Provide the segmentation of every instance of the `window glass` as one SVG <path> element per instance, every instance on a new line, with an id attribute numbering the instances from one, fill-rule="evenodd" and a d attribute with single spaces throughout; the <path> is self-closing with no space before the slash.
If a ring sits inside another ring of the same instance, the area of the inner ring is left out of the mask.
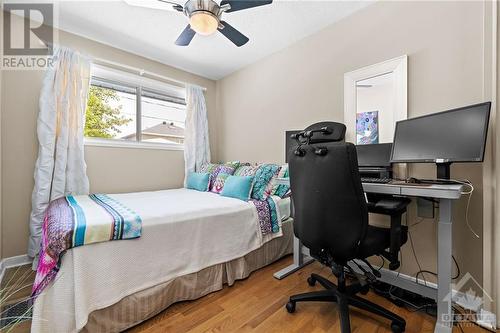
<path id="1" fill-rule="evenodd" d="M 84 131 L 84 135 L 88 137 L 130 140 L 136 140 L 136 100 L 135 89 L 110 85 L 101 84 L 98 82 L 93 82 L 90 88 L 89 93 L 86 112 L 86 119 Z"/>
<path id="2" fill-rule="evenodd" d="M 142 137 L 141 141 L 150 142 L 183 144 L 184 140 L 184 134 L 186 111 L 185 105 L 180 103 L 174 99 L 170 97 L 155 93 L 144 91 L 141 97 L 141 121 Z"/>

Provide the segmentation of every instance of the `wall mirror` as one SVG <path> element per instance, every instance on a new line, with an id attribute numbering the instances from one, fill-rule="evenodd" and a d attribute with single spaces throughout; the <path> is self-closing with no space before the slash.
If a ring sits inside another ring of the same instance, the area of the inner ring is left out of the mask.
<path id="1" fill-rule="evenodd" d="M 392 142 L 396 122 L 407 118 L 407 55 L 399 57 L 346 73 L 344 77 L 344 122 L 347 127 L 346 141 L 356 144 L 372 144 Z"/>

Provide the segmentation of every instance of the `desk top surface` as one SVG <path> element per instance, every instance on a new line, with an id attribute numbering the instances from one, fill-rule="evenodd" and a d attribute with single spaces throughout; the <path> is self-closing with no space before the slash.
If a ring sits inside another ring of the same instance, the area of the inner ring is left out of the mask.
<path id="1" fill-rule="evenodd" d="M 363 183 L 363 188 L 365 192 L 409 196 L 426 197 L 430 197 L 442 199 L 457 199 L 461 197 L 463 189 L 463 185 L 457 184 L 416 184 L 400 182 L 396 182 L 394 183 L 383 184 L 371 183 Z"/>
<path id="2" fill-rule="evenodd" d="M 397 195 L 423 197 L 431 197 L 441 199 L 457 199 L 461 197 L 463 189 L 463 185 L 457 184 L 419 184 L 400 182 L 396 182 L 392 183 L 383 184 L 377 183 L 362 183 L 365 192 L 370 193 L 375 193 Z M 289 184 L 289 178 L 278 178 L 276 183 L 285 185 Z"/>

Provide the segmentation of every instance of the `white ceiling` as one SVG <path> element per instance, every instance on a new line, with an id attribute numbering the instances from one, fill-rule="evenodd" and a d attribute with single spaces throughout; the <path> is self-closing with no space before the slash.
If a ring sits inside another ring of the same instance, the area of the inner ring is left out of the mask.
<path id="1" fill-rule="evenodd" d="M 239 49 L 219 33 L 207 37 L 196 35 L 188 47 L 177 46 L 173 43 L 187 24 L 187 20 L 180 12 L 131 6 L 120 0 L 113 1 L 58 1 L 58 24 L 61 29 L 191 72 L 212 79 L 219 79 L 264 57 L 286 47 L 303 38 L 314 33 L 368 5 L 371 1 L 293 1 L 275 0 L 274 4 L 241 11 L 223 14 L 223 19 L 249 37 L 250 41 Z"/>

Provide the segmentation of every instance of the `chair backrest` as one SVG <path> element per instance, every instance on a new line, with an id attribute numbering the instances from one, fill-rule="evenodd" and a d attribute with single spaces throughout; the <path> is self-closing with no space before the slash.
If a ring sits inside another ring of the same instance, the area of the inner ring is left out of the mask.
<path id="1" fill-rule="evenodd" d="M 358 169 L 356 149 L 354 145 L 350 143 L 329 142 L 318 145 L 303 145 L 301 154 L 291 154 L 289 161 L 290 182 L 294 207 L 294 234 L 313 252 L 319 252 L 325 249 L 336 262 L 345 262 L 352 259 L 356 256 L 359 243 L 364 239 L 368 225 L 368 211 Z"/>

